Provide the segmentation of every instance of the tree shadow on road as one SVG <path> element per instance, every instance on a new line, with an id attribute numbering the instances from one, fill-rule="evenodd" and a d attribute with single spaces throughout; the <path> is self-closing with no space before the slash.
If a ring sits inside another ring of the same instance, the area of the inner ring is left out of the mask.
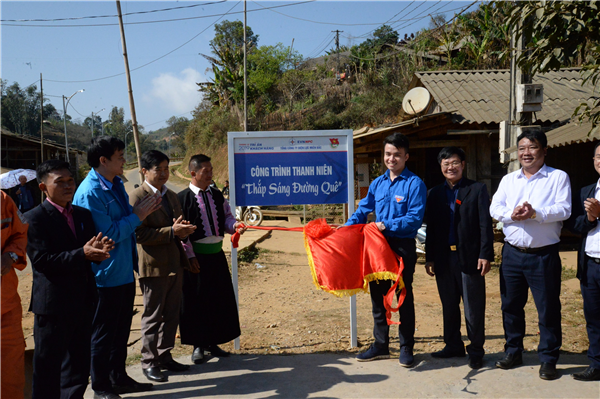
<path id="1" fill-rule="evenodd" d="M 264 356 L 246 355 L 210 362 L 190 368 L 185 381 L 169 382 L 162 384 L 155 384 L 153 391 L 144 393 L 143 398 L 180 399 L 213 396 L 231 397 L 235 395 L 252 395 L 259 397 L 308 398 L 319 392 L 326 391 L 338 384 L 344 383 L 353 384 L 377 383 L 386 380 L 389 376 L 378 374 L 363 374 L 349 375 L 335 365 L 346 366 L 354 361 L 346 355 L 327 355 L 311 354 L 309 355 L 281 356 L 270 355 Z"/>

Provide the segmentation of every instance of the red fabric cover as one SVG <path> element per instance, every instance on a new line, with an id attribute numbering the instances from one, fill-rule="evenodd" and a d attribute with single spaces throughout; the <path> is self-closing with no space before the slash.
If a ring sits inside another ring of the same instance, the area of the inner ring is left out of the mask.
<path id="1" fill-rule="evenodd" d="M 391 280 L 395 282 L 384 298 L 384 302 L 387 312 L 388 324 L 400 324 L 391 320 L 391 312 L 397 312 L 406 295 L 402 279 L 403 263 L 401 258 L 392 250 L 384 237 L 374 223 L 363 225 L 354 225 L 335 229 L 325 223 L 324 218 L 308 223 L 304 229 L 306 247 L 315 285 L 321 289 L 337 296 L 346 296 L 353 295 L 359 291 L 368 292 L 368 282 L 378 280 Z M 401 289 L 397 307 L 393 306 L 394 295 L 397 288 Z"/>
<path id="2" fill-rule="evenodd" d="M 402 278 L 402 274 L 404 266 L 401 257 L 392 251 L 385 238 L 374 223 L 348 226 L 337 229 L 328 225 L 324 219 L 318 219 L 310 222 L 302 228 L 290 228 L 249 226 L 248 228 L 264 230 L 275 230 L 304 231 L 305 247 L 314 283 L 320 289 L 340 297 L 353 295 L 359 291 L 368 292 L 368 282 L 378 280 L 392 280 L 394 283 L 384 298 L 384 302 L 388 324 L 401 324 L 391 320 L 391 312 L 397 312 L 402 304 L 406 294 Z M 240 235 L 236 232 L 231 238 L 234 249 L 238 246 Z M 397 307 L 392 306 L 396 290 L 401 290 Z"/>

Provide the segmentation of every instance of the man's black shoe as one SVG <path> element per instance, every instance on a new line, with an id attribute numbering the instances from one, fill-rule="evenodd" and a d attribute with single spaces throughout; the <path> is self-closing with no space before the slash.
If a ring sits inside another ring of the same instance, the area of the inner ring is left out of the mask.
<path id="1" fill-rule="evenodd" d="M 510 353 L 507 353 L 505 357 L 502 359 L 496 362 L 496 367 L 503 369 L 510 369 L 516 366 L 521 365 L 523 364 L 522 355 L 521 353 L 514 354 Z"/>
<path id="2" fill-rule="evenodd" d="M 165 382 L 167 381 L 167 377 L 162 373 L 159 367 L 153 366 L 155 367 L 151 367 L 144 369 L 143 368 L 143 373 L 146 378 L 151 381 L 158 382 Z"/>
<path id="3" fill-rule="evenodd" d="M 558 378 L 558 373 L 554 364 L 546 362 L 542 362 L 539 371 L 539 375 L 541 379 L 548 380 L 553 380 Z"/>
<path id="4" fill-rule="evenodd" d="M 166 362 L 161 365 L 161 369 L 164 369 L 175 372 L 184 371 L 188 370 L 191 367 L 188 365 L 182 364 L 172 359 L 170 361 Z"/>
<path id="5" fill-rule="evenodd" d="M 447 358 L 458 357 L 462 357 L 466 356 L 464 348 L 461 350 L 455 350 L 449 349 L 447 346 L 440 351 L 435 352 L 431 353 L 431 356 L 435 358 Z"/>
<path id="6" fill-rule="evenodd" d="M 217 357 L 229 357 L 230 355 L 230 353 L 223 350 L 216 345 L 212 345 L 207 348 L 207 349 L 211 354 L 212 356 Z"/>
<path id="7" fill-rule="evenodd" d="M 132 379 L 132 378 L 128 376 L 123 380 L 118 382 L 112 385 L 113 390 L 118 394 L 135 393 L 140 392 L 144 392 L 149 391 L 153 389 L 153 384 L 149 383 L 140 383 Z"/>
<path id="8" fill-rule="evenodd" d="M 121 399 L 121 396 L 118 395 L 114 393 L 102 392 L 94 392 L 94 394 L 93 398 L 96 399 Z"/>
<path id="9" fill-rule="evenodd" d="M 204 362 L 205 358 L 203 349 L 200 347 L 196 347 L 193 352 L 191 358 L 192 362 L 195 364 L 200 364 Z"/>
<path id="10" fill-rule="evenodd" d="M 572 375 L 574 379 L 582 381 L 599 381 L 600 379 L 600 369 L 599 369 L 592 367 L 588 367 L 587 369 L 582 372 L 578 373 L 575 373 Z"/>
<path id="11" fill-rule="evenodd" d="M 482 357 L 476 356 L 471 356 L 469 357 L 468 366 L 472 369 L 480 369 L 483 365 Z"/>

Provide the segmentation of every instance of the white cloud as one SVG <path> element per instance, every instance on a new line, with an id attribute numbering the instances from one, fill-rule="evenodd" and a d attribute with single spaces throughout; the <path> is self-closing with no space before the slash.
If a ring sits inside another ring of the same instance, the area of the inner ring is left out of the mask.
<path id="1" fill-rule="evenodd" d="M 171 73 L 162 73 L 157 77 L 152 79 L 152 88 L 150 92 L 144 99 L 149 102 L 155 102 L 152 100 L 158 100 L 164 108 L 178 114 L 184 113 L 193 110 L 201 100 L 201 94 L 196 83 L 205 81 L 206 80 L 201 73 L 191 68 L 186 68 L 177 76 Z"/>

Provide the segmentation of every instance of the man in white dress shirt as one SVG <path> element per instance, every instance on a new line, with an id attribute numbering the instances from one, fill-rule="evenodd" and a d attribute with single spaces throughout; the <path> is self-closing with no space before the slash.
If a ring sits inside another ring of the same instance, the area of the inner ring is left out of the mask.
<path id="1" fill-rule="evenodd" d="M 522 364 L 523 340 L 525 333 L 525 316 L 524 309 L 530 287 L 538 311 L 540 338 L 538 353 L 541 364 L 539 374 L 541 379 L 552 380 L 558 377 L 556 367 L 562 342 L 560 293 L 561 281 L 561 262 L 558 248 L 562 223 L 571 215 L 571 193 L 569 177 L 565 172 L 547 166 L 544 161 L 547 153 L 547 139 L 544 132 L 536 131 L 522 133 L 517 139 L 519 160 L 523 168 L 505 176 L 493 197 L 490 209 L 491 216 L 504 224 L 505 243 L 502 253 L 502 264 L 500 270 L 500 285 L 504 328 L 506 341 L 505 348 L 505 357 L 497 362 L 496 366 L 503 369 L 509 369 Z"/>

